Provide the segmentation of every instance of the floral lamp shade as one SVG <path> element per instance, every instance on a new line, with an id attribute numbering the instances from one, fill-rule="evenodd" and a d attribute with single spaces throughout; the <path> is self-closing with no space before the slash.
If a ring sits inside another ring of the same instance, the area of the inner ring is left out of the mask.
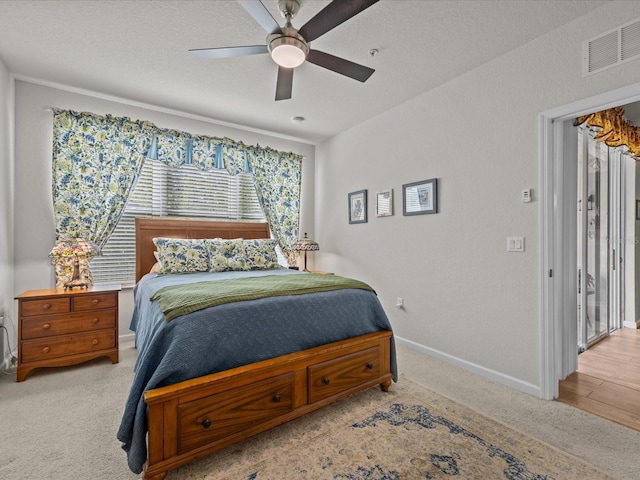
<path id="1" fill-rule="evenodd" d="M 307 268 L 307 252 L 312 251 L 318 251 L 319 247 L 318 243 L 308 238 L 307 233 L 305 233 L 303 239 L 297 241 L 294 245 L 294 251 L 304 251 L 304 271 L 306 272 L 310 271 Z"/>
<path id="2" fill-rule="evenodd" d="M 92 283 L 92 278 L 88 263 L 91 258 L 101 253 L 99 247 L 89 240 L 82 238 L 67 238 L 56 243 L 50 253 L 55 265 L 56 281 L 56 288 L 63 288 L 67 289 L 80 288 L 88 288 Z"/>

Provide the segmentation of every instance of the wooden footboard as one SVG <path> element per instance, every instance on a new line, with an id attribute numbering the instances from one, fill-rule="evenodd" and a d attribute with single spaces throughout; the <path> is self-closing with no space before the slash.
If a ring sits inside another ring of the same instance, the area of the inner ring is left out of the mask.
<path id="1" fill-rule="evenodd" d="M 383 331 L 369 334 L 182 382 L 178 384 L 148 391 L 144 394 L 148 412 L 148 456 L 143 479 L 148 480 L 164 479 L 168 470 L 301 416 L 357 392 L 379 384 L 387 392 L 392 382 L 390 363 L 391 331 Z"/>

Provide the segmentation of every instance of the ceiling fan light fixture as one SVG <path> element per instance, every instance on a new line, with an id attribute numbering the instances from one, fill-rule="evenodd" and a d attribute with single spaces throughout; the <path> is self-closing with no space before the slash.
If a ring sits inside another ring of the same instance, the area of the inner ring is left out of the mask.
<path id="1" fill-rule="evenodd" d="M 273 60 L 280 66 L 286 68 L 296 68 L 304 62 L 309 51 L 307 44 L 303 41 L 297 38 L 289 36 L 278 36 L 269 42 L 269 48 Z"/>

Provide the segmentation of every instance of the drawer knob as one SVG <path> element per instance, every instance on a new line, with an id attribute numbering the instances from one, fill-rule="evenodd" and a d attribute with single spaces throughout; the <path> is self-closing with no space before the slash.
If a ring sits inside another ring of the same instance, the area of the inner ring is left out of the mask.
<path id="1" fill-rule="evenodd" d="M 47 310 L 51 308 L 51 304 L 49 303 L 45 303 L 47 304 L 43 304 L 42 308 L 45 310 Z"/>
<path id="2" fill-rule="evenodd" d="M 46 346 L 42 349 L 42 353 L 46 353 L 45 354 L 50 352 L 50 347 L 48 346 Z"/>
<path id="3" fill-rule="evenodd" d="M 91 322 L 92 322 L 93 325 L 97 324 L 99 321 L 100 320 L 96 317 L 94 318 L 93 318 Z"/>
<path id="4" fill-rule="evenodd" d="M 48 323 L 44 323 L 46 324 L 43 324 L 42 328 L 45 330 L 46 330 L 50 329 L 51 325 Z"/>
<path id="5" fill-rule="evenodd" d="M 99 303 L 99 299 L 94 299 L 93 301 L 92 299 L 92 304 L 95 305 L 97 305 Z"/>
<path id="6" fill-rule="evenodd" d="M 94 338 L 92 342 L 93 345 L 97 345 L 99 342 L 97 338 Z"/>
<path id="7" fill-rule="evenodd" d="M 207 418 L 205 418 L 205 419 L 202 423 L 203 428 L 208 429 L 211 425 L 211 421 Z"/>
<path id="8" fill-rule="evenodd" d="M 369 370 L 373 369 L 374 366 L 373 363 L 369 362 L 369 364 L 368 362 L 366 366 Z"/>
<path id="9" fill-rule="evenodd" d="M 277 403 L 281 401 L 281 396 L 278 394 L 276 394 L 275 396 L 274 394 L 273 401 Z"/>
<path id="10" fill-rule="evenodd" d="M 329 385 L 330 383 L 330 379 L 328 377 L 324 377 L 322 380 L 325 385 Z"/>

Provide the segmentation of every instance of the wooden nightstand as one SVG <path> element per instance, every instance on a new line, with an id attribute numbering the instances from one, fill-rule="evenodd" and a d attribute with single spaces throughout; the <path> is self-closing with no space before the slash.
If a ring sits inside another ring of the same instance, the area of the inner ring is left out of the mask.
<path id="1" fill-rule="evenodd" d="M 38 290 L 29 290 L 16 297 L 18 301 L 18 359 L 17 382 L 24 381 L 31 370 L 35 368 L 72 365 L 103 356 L 109 357 L 113 363 L 118 363 L 118 302 L 120 288 L 112 285 L 79 290 L 50 289 Z"/>

